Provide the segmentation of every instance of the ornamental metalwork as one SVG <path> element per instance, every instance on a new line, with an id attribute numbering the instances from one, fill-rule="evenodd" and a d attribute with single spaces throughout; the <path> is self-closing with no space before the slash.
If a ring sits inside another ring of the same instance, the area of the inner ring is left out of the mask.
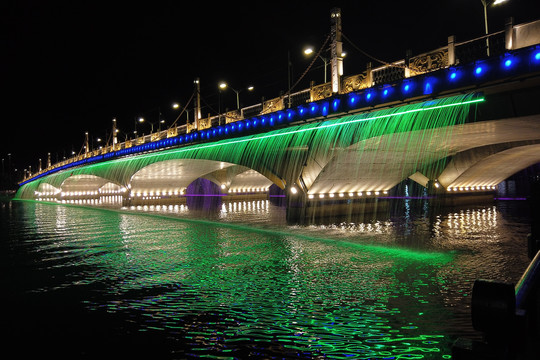
<path id="1" fill-rule="evenodd" d="M 448 49 L 445 48 L 435 52 L 421 55 L 417 57 L 412 58 L 409 65 L 411 72 L 410 76 L 412 76 L 447 67 L 448 65 Z"/>
<path id="2" fill-rule="evenodd" d="M 317 101 L 326 98 L 331 97 L 333 93 L 332 92 L 332 83 L 326 83 L 320 85 L 314 86 L 311 88 L 310 97 L 310 101 Z"/>
<path id="3" fill-rule="evenodd" d="M 263 104 L 263 108 L 261 112 L 261 115 L 277 111 L 284 109 L 284 102 L 282 97 L 278 98 L 277 98 L 266 101 Z"/>
<path id="4" fill-rule="evenodd" d="M 174 137 L 178 135 L 178 132 L 177 127 L 172 127 L 174 128 L 169 128 L 167 131 L 167 138 L 169 138 Z"/>
<path id="5" fill-rule="evenodd" d="M 347 93 L 360 90 L 369 87 L 367 80 L 367 76 L 366 72 L 361 74 L 353 75 L 354 76 L 345 77 L 343 80 L 342 89 L 342 93 Z"/>
<path id="6" fill-rule="evenodd" d="M 229 123 L 238 121 L 243 119 L 241 113 L 235 110 L 236 111 L 230 111 L 225 113 L 225 120 L 227 124 Z"/>

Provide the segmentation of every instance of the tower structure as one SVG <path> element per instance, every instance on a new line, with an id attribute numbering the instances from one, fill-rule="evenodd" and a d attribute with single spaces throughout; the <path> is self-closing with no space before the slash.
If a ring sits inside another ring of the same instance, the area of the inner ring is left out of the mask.
<path id="1" fill-rule="evenodd" d="M 332 86 L 332 93 L 340 93 L 341 89 L 341 77 L 343 74 L 343 60 L 342 37 L 342 31 L 341 8 L 333 8 L 331 11 L 331 40 L 332 40 L 330 49 L 331 53 L 331 64 Z"/>

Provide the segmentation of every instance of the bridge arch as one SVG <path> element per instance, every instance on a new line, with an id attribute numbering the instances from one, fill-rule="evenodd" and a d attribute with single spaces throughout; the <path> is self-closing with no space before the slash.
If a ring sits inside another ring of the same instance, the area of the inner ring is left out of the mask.
<path id="1" fill-rule="evenodd" d="M 61 189 L 50 184 L 46 182 L 41 182 L 35 191 L 35 197 L 40 198 L 48 198 L 54 196 L 55 196 L 60 193 L 61 193 Z"/>
<path id="2" fill-rule="evenodd" d="M 132 175 L 129 184 L 132 193 L 142 194 L 161 192 L 169 193 L 167 192 L 183 193 L 189 184 L 196 179 L 218 170 L 227 168 L 235 164 L 218 161 L 199 159 L 173 159 L 168 160 L 158 161 L 150 164 L 140 169 Z"/>
<path id="3" fill-rule="evenodd" d="M 100 177 L 95 175 L 83 174 L 69 176 L 63 180 L 60 186 L 61 190 L 65 192 L 70 192 L 93 191 L 97 191 L 106 184 L 111 183 L 108 179 Z"/>
<path id="4" fill-rule="evenodd" d="M 441 181 L 448 182 L 443 185 L 447 188 L 456 190 L 464 188 L 493 186 L 501 182 L 516 173 L 528 167 L 540 162 L 540 143 L 536 143 L 501 147 L 500 151 L 495 151 L 491 153 L 484 152 L 483 157 L 475 156 L 479 154 L 468 154 L 472 151 L 458 154 L 464 156 L 457 156 L 453 159 L 446 172 L 442 174 Z"/>
<path id="5" fill-rule="evenodd" d="M 77 175 L 72 175 L 64 179 L 60 186 L 58 195 L 62 200 L 81 198 L 100 198 L 101 196 L 114 195 L 123 195 L 128 189 L 120 184 L 111 181 L 105 178 L 87 174 L 79 174 Z"/>
<path id="6" fill-rule="evenodd" d="M 363 140 L 336 152 L 319 171 L 309 190 L 309 194 L 340 193 L 357 193 L 384 192 L 389 190 L 405 179 L 416 173 L 426 174 L 428 178 L 432 178 L 434 173 L 440 173 L 446 164 L 446 160 L 450 153 L 450 148 L 441 145 L 441 138 L 451 136 L 452 127 L 443 127 L 426 131 L 413 131 L 406 133 L 388 134 Z"/>
<path id="7" fill-rule="evenodd" d="M 221 192 L 233 192 L 231 193 L 244 192 L 247 190 L 255 190 L 267 189 L 273 182 L 258 172 L 247 167 L 227 162 L 202 159 L 174 159 L 160 161 L 150 164 L 140 169 L 132 176 L 128 186 L 131 188 L 131 193 L 137 196 L 145 196 L 155 194 L 183 194 L 191 183 L 200 177 L 211 181 L 221 188 Z"/>
<path id="8" fill-rule="evenodd" d="M 496 120 L 439 127 L 433 129 L 387 134 L 362 140 L 345 148 L 335 149 L 315 158 L 310 158 L 302 176 L 306 179 L 308 194 L 316 194 L 348 192 L 387 191 L 409 176 L 425 186 L 430 181 L 437 181 L 445 188 L 495 185 L 517 172 L 540 161 L 540 115 L 526 117 Z"/>

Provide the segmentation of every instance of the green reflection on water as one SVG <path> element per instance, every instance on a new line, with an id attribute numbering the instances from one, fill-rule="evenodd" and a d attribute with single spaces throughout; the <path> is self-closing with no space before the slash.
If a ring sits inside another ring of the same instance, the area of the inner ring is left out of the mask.
<path id="1" fill-rule="evenodd" d="M 335 240 L 201 220 L 189 220 L 100 209 L 88 209 L 70 206 L 28 203 L 35 210 L 35 226 L 40 233 L 53 232 L 57 235 L 45 246 L 67 248 L 72 256 L 66 256 L 64 266 L 77 266 L 80 271 L 68 286 L 91 286 L 98 291 L 86 302 L 89 309 L 125 315 L 132 318 L 140 331 L 159 331 L 182 338 L 196 356 L 223 356 L 226 352 L 237 358 L 246 352 L 267 354 L 320 354 L 330 358 L 405 358 L 409 359 L 430 358 L 439 359 L 449 351 L 449 341 L 439 326 L 448 315 L 440 300 L 439 288 L 443 281 L 437 273 L 453 259 L 449 253 L 428 252 Z"/>

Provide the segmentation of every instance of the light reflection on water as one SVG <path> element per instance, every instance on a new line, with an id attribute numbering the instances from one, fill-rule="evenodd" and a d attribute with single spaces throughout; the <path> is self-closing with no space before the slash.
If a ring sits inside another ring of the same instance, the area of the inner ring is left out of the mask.
<path id="1" fill-rule="evenodd" d="M 469 308 L 471 284 L 478 277 L 516 282 L 527 265 L 525 237 L 530 228 L 524 219 L 501 213 L 500 206 L 485 206 L 428 213 L 423 203 L 416 210 L 408 206 L 403 215 L 388 214 L 378 217 L 331 219 L 305 225 L 286 225 L 283 209 L 265 200 L 222 203 L 211 212 L 194 210 L 185 205 L 134 207 L 117 211 L 17 201 L 2 209 L 2 238 L 6 237 L 8 246 L 2 244 L 5 260 L 17 280 L 12 290 L 31 307 L 44 300 L 73 306 L 73 302 L 82 305 L 82 314 L 79 319 L 68 312 L 58 326 L 47 325 L 51 341 L 71 331 L 82 331 L 94 346 L 89 350 L 86 341 L 80 340 L 87 354 L 97 354 L 105 338 L 127 343 L 131 349 L 138 349 L 148 339 L 159 343 L 162 357 L 186 358 L 203 356 L 279 358 L 389 358 L 440 359 L 449 356 L 451 344 L 457 336 L 471 335 Z M 105 321 L 106 331 L 87 316 Z M 31 313 L 33 318 L 48 318 L 42 312 Z M 16 327 L 20 319 L 15 316 L 9 324 Z M 27 264 L 19 276 L 21 260 Z M 21 327 L 21 336 L 29 335 Z M 96 326 L 100 331 L 88 332 Z"/>

